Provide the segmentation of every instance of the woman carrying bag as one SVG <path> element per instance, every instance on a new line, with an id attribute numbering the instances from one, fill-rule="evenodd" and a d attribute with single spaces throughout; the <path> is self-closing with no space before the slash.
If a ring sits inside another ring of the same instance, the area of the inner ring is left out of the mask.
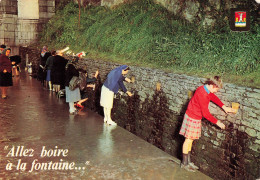
<path id="1" fill-rule="evenodd" d="M 74 63 L 78 60 L 73 59 L 68 62 L 66 66 L 65 81 L 66 100 L 67 103 L 69 103 L 69 111 L 70 115 L 75 115 L 77 113 L 77 109 L 74 107 L 74 103 L 80 100 L 81 100 L 80 90 L 79 87 L 77 87 L 73 90 L 72 90 L 69 88 L 70 82 L 73 77 L 79 77 L 79 71 L 75 68 Z"/>

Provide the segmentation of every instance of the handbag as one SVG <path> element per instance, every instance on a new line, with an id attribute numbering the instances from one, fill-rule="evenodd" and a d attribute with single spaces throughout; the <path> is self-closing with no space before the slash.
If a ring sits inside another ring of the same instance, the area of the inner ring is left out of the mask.
<path id="1" fill-rule="evenodd" d="M 79 87 L 82 92 L 86 87 L 86 78 L 85 73 L 79 72 L 79 79 L 80 79 L 79 83 Z"/>
<path id="2" fill-rule="evenodd" d="M 69 89 L 72 91 L 76 89 L 78 86 L 79 88 L 80 82 L 80 78 L 76 76 L 73 76 L 69 83 Z"/>

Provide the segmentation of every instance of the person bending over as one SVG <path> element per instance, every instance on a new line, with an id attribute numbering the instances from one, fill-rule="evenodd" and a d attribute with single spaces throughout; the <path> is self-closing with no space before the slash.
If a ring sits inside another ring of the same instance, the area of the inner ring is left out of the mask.
<path id="1" fill-rule="evenodd" d="M 190 101 L 187 108 L 179 134 L 183 135 L 185 138 L 182 149 L 183 154 L 183 158 L 181 163 L 181 167 L 189 171 L 194 172 L 198 167 L 192 163 L 190 158 L 191 154 L 192 144 L 195 139 L 199 139 L 201 135 L 201 121 L 202 117 L 206 118 L 206 119 L 220 127 L 221 129 L 225 129 L 225 125 L 219 120 L 212 116 L 208 108 L 210 100 L 221 107 L 226 113 L 235 112 L 234 109 L 225 106 L 221 101 L 215 94 L 222 86 L 222 81 L 219 76 L 215 76 L 209 79 L 205 82 L 203 86 L 198 87 Z"/>
<path id="2" fill-rule="evenodd" d="M 113 106 L 113 104 L 114 94 L 118 93 L 119 88 L 120 88 L 126 93 L 130 96 L 132 96 L 132 93 L 128 91 L 124 85 L 123 81 L 131 82 L 131 80 L 123 76 L 127 74 L 130 69 L 127 65 L 123 65 L 121 66 L 116 68 L 111 71 L 108 75 L 106 80 L 103 85 L 101 89 L 101 93 L 100 104 L 103 108 L 104 110 L 104 123 L 106 123 L 110 125 L 117 125 L 111 118 L 111 110 Z"/>

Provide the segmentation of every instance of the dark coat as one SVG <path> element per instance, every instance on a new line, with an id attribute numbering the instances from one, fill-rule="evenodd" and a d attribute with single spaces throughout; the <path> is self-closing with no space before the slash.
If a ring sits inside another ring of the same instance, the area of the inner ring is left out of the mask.
<path id="1" fill-rule="evenodd" d="M 40 67 L 39 67 L 37 75 L 38 75 L 38 80 L 43 81 L 46 79 L 47 74 L 45 70 Z M 44 56 L 42 58 L 42 55 L 40 55 L 40 64 L 43 68 L 44 66 L 45 68 L 46 62 L 49 56 L 51 56 L 51 53 L 50 52 L 46 52 Z"/>
<path id="2" fill-rule="evenodd" d="M 79 77 L 79 72 L 72 63 L 69 63 L 67 66 L 66 71 L 66 73 L 65 78 L 66 76 L 65 81 L 65 86 L 68 86 L 69 88 L 69 83 L 73 76 L 75 76 Z"/>
<path id="3" fill-rule="evenodd" d="M 3 72 L 5 70 L 10 73 L 12 72 L 12 66 L 11 61 L 5 54 L 1 54 L 0 57 L 0 72 Z"/>
<path id="4" fill-rule="evenodd" d="M 61 56 L 57 55 L 55 55 L 53 61 L 53 65 L 51 73 L 51 79 L 53 84 L 64 86 L 65 80 L 65 67 L 68 61 L 68 60 Z"/>
<path id="5" fill-rule="evenodd" d="M 1 54 L 3 55 L 0 55 L 0 86 L 3 87 L 11 86 L 13 85 L 12 78 L 12 65 L 10 60 L 5 54 Z M 5 70 L 8 72 L 3 72 Z"/>

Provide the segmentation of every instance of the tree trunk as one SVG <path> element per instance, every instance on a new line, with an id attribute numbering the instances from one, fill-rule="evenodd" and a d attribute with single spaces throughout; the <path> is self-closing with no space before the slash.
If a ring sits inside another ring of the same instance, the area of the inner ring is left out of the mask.
<path id="1" fill-rule="evenodd" d="M 80 28 L 80 23 L 81 9 L 81 0 L 78 0 L 79 10 L 79 17 L 78 24 L 78 28 Z"/>

